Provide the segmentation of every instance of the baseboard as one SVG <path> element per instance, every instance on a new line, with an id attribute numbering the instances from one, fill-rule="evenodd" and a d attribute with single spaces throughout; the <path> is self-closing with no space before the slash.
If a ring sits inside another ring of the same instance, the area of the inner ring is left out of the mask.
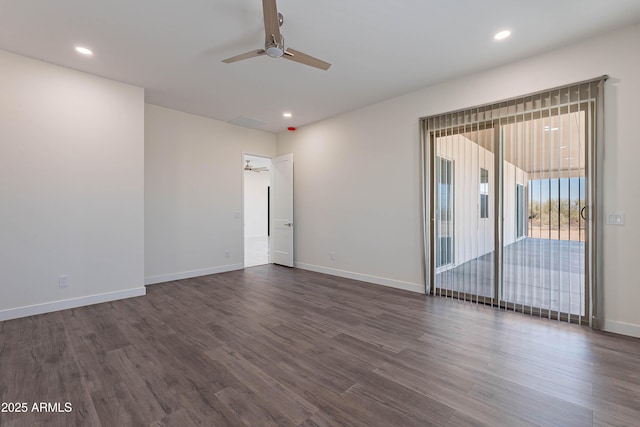
<path id="1" fill-rule="evenodd" d="M 50 302 L 4 310 L 0 310 L 0 321 L 4 321 L 14 319 L 69 309 L 107 302 L 146 295 L 146 288 L 140 287 L 119 291 L 99 294 Z"/>
<path id="2" fill-rule="evenodd" d="M 172 281 L 179 280 L 208 275 L 243 269 L 243 264 L 230 264 L 232 265 L 227 265 L 216 267 L 188 271 L 175 273 L 160 275 L 145 277 L 144 281 L 145 285 L 150 285 Z"/>
<path id="3" fill-rule="evenodd" d="M 606 332 L 610 332 L 633 337 L 640 338 L 640 325 L 631 324 L 622 322 L 615 321 L 605 320 L 604 325 L 604 329 Z"/>
<path id="4" fill-rule="evenodd" d="M 410 291 L 423 294 L 424 292 L 424 285 L 412 283 L 358 273 L 336 269 L 304 263 L 299 263 L 295 262 L 295 267 L 298 268 L 330 275 L 361 281 L 383 286 Z"/>

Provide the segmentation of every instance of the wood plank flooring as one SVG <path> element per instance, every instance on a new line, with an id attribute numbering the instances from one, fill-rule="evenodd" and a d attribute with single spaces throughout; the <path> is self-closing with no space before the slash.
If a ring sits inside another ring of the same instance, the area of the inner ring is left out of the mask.
<path id="1" fill-rule="evenodd" d="M 430 297 L 296 269 L 267 265 L 249 269 L 150 286 L 147 296 L 0 323 L 0 402 L 71 402 L 71 413 L 0 413 L 0 425 L 9 426 L 336 426 L 638 426 L 640 418 L 640 340 L 595 332 L 586 328 L 444 298 Z"/>

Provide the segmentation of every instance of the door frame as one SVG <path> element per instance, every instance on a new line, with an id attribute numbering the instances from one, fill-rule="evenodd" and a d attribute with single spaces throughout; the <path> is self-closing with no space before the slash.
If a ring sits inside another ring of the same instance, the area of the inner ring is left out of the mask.
<path id="1" fill-rule="evenodd" d="M 246 261 L 245 256 L 245 178 L 244 169 L 246 161 L 244 156 L 249 156 L 262 158 L 271 160 L 272 157 L 260 154 L 255 154 L 251 152 L 246 152 L 243 150 L 241 154 L 241 219 L 241 245 L 243 269 L 246 268 L 245 261 Z M 268 237 L 269 256 L 268 264 L 272 264 L 271 243 L 271 228 L 271 224 L 267 223 L 269 239 Z M 271 183 L 272 185 L 272 176 L 273 170 L 269 171 Z M 267 214 L 269 217 L 269 212 Z"/>

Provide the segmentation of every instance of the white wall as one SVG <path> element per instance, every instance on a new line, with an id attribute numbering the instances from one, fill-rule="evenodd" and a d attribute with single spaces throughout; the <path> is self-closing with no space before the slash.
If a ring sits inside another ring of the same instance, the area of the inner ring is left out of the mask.
<path id="1" fill-rule="evenodd" d="M 264 237 L 268 235 L 268 188 L 270 185 L 270 172 L 264 172 L 244 171 L 244 210 L 245 232 L 245 237 Z"/>
<path id="2" fill-rule="evenodd" d="M 18 317 L 130 296 L 144 294 L 143 279 L 143 204 L 144 94 L 142 89 L 5 52 L 0 50 L 0 272 L 0 320 Z M 59 288 L 58 275 L 69 275 L 68 288 Z"/>
<path id="3" fill-rule="evenodd" d="M 372 282 L 420 292 L 423 287 L 421 279 L 420 231 L 418 123 L 415 110 L 408 114 L 405 108 L 394 108 L 394 102 L 376 105 L 312 125 L 278 135 L 278 154 L 292 152 L 294 157 L 294 262 L 298 267 Z"/>
<path id="4" fill-rule="evenodd" d="M 494 251 L 494 223 L 492 219 L 494 215 L 495 194 L 493 190 L 495 184 L 494 161 L 494 154 L 464 136 L 458 135 L 437 138 L 437 155 L 446 159 L 453 161 L 454 173 L 453 179 L 454 183 L 454 258 L 452 268 L 488 253 Z M 487 169 L 489 177 L 489 203 L 488 218 L 480 218 L 480 208 L 479 204 L 480 194 L 480 168 Z"/>
<path id="5" fill-rule="evenodd" d="M 637 193 L 633 178 L 640 152 L 637 136 L 637 101 L 640 97 L 640 27 L 636 25 L 562 49 L 469 77 L 447 82 L 298 129 L 295 133 L 285 132 L 278 135 L 278 153 L 294 152 L 296 165 L 294 175 L 295 185 L 296 263 L 302 267 L 418 290 L 422 288 L 423 278 L 420 259 L 421 235 L 419 176 L 419 118 L 517 96 L 608 74 L 605 98 L 606 155 L 604 161 L 604 203 L 606 211 L 626 212 L 626 226 L 606 226 L 604 238 L 604 314 L 608 330 L 640 336 L 640 288 L 635 267 L 640 239 L 640 198 L 630 196 Z M 329 259 L 329 251 L 336 251 L 335 262 Z"/>
<path id="6" fill-rule="evenodd" d="M 242 197 L 243 151 L 268 157 L 275 156 L 276 135 L 264 132 L 238 127 L 227 123 L 151 105 L 145 105 L 145 280 L 147 284 L 243 268 L 243 249 L 241 215 Z"/>
<path id="7" fill-rule="evenodd" d="M 455 267 L 494 251 L 494 229 L 495 191 L 494 154 L 483 148 L 473 141 L 461 135 L 449 135 L 442 137 L 438 137 L 436 143 L 436 155 L 453 162 L 454 200 L 454 251 L 453 264 L 446 268 Z M 516 241 L 516 184 L 527 185 L 527 175 L 524 171 L 511 163 L 503 161 L 504 189 L 503 199 L 504 213 L 504 229 L 503 243 L 506 247 Z M 479 181 L 481 168 L 488 170 L 489 206 L 487 218 L 480 218 L 480 185 Z"/>

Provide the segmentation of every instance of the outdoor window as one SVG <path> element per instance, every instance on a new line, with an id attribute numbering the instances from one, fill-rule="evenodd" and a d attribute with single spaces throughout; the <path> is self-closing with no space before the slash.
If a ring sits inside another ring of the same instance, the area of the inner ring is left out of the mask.
<path id="1" fill-rule="evenodd" d="M 481 168 L 480 171 L 480 218 L 485 219 L 489 217 L 489 174 L 487 169 Z"/>

